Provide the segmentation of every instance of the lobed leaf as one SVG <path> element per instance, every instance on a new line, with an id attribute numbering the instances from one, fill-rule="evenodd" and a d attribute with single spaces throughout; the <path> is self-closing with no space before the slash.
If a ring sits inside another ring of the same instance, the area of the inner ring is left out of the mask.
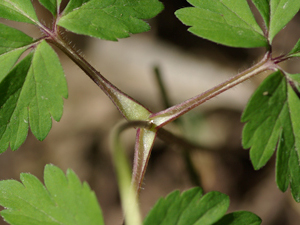
<path id="1" fill-rule="evenodd" d="M 36 14 L 32 4 L 31 0 L 1 0 L 0 3 L 0 17 L 3 18 L 19 22 L 22 22 L 34 24 L 39 24 L 39 22 Z"/>
<path id="2" fill-rule="evenodd" d="M 63 102 L 62 97 L 67 98 L 67 86 L 62 67 L 56 54 L 52 48 L 43 40 L 36 48 L 34 52 L 30 54 L 19 63 L 0 83 L 0 145 L 0 152 L 4 152 L 8 148 L 9 144 L 12 150 L 17 149 L 25 140 L 27 135 L 29 122 L 33 134 L 40 140 L 44 140 L 50 129 L 52 124 L 51 115 L 55 121 L 59 121 L 62 115 L 63 107 Z"/>
<path id="3" fill-rule="evenodd" d="M 153 208 L 145 219 L 144 225 L 151 224 L 164 225 L 169 225 L 176 224 L 181 225 L 212 224 L 220 219 L 224 215 L 227 210 L 229 206 L 229 198 L 224 194 L 217 192 L 211 192 L 202 197 L 203 193 L 202 189 L 197 187 L 184 192 L 180 196 L 180 192 L 178 191 L 173 192 L 164 199 L 160 199 Z"/>
<path id="4" fill-rule="evenodd" d="M 227 0 L 187 0 L 195 7 L 189 7 L 177 10 L 175 14 L 184 24 L 191 26 L 188 30 L 196 35 L 214 42 L 233 47 L 248 47 L 246 48 L 268 46 L 268 41 L 264 36 L 263 32 L 257 23 L 252 13 L 246 0 L 239 0 L 235 1 Z"/>
<path id="5" fill-rule="evenodd" d="M 32 53 L 25 58 L 1 81 L 0 86 L 0 97 L 1 95 L 0 104 L 0 152 L 4 152 L 8 147 L 10 142 L 11 149 L 17 149 L 25 140 L 28 130 L 28 111 L 23 107 L 16 107 L 18 102 L 22 86 L 23 85 L 31 63 L 32 57 Z"/>
<path id="6" fill-rule="evenodd" d="M 40 3 L 47 9 L 52 13 L 52 15 L 56 16 L 62 0 L 39 0 Z"/>
<path id="7" fill-rule="evenodd" d="M 21 49 L 16 49 L 4 54 L 0 55 L 0 63 L 1 61 L 0 68 L 0 83 L 13 67 L 19 58 L 26 49 L 27 48 L 19 48 Z"/>
<path id="8" fill-rule="evenodd" d="M 213 225 L 260 225 L 262 221 L 261 220 L 258 216 L 250 212 L 244 211 L 240 211 L 236 212 L 230 213 L 226 215 L 220 220 L 216 223 Z"/>
<path id="9" fill-rule="evenodd" d="M 44 225 L 63 225 L 86 224 L 95 225 L 104 224 L 100 207 L 97 202 L 97 198 L 86 183 L 81 184 L 81 182 L 72 170 L 68 170 L 66 176 L 64 174 L 60 169 L 52 165 L 47 165 L 44 172 L 45 188 L 42 184 L 35 176 L 24 173 L 20 176 L 22 183 L 14 180 L 6 180 L 0 181 L 0 203 L 6 210 L 1 211 L 1 215 L 10 225 L 22 225 L 26 224 L 37 225 L 43 224 Z"/>
<path id="10" fill-rule="evenodd" d="M 144 225 L 152 224 L 161 225 L 214 225 L 233 225 L 237 224 L 250 225 L 255 225 L 260 224 L 261 220 L 255 215 L 249 212 L 236 212 L 224 216 L 229 206 L 229 200 L 228 196 L 219 192 L 210 192 L 203 196 L 203 190 L 198 187 L 183 192 L 180 196 L 179 191 L 175 191 L 170 194 L 164 199 L 160 199 L 144 220 Z M 238 223 L 242 221 L 244 223 Z"/>
<path id="11" fill-rule="evenodd" d="M 281 191 L 286 191 L 289 184 L 291 185 L 292 193 L 296 201 L 300 201 L 300 190 L 299 186 L 300 178 L 299 150 L 300 144 L 300 122 L 297 115 L 300 109 L 300 102 L 298 97 L 293 88 L 293 81 L 287 82 L 285 77 L 282 73 L 278 71 L 269 76 L 260 86 L 255 92 L 251 98 L 242 116 L 242 122 L 247 122 L 244 127 L 242 140 L 244 148 L 251 148 L 250 153 L 250 158 L 255 169 L 258 169 L 265 165 L 272 155 L 277 147 L 276 176 L 277 184 Z"/>
<path id="12" fill-rule="evenodd" d="M 271 0 L 270 3 L 270 22 L 269 35 L 269 39 L 270 43 L 271 43 L 276 34 L 282 29 L 286 26 L 286 25 L 296 14 L 299 11 L 300 7 L 300 1 L 298 0 Z"/>
<path id="13" fill-rule="evenodd" d="M 22 32 L 6 25 L 0 23 L 0 55 L 1 55 L 17 48 L 23 47 L 30 44 L 34 41 L 32 37 L 30 37 Z"/>
<path id="14" fill-rule="evenodd" d="M 63 15 L 65 15 L 74 10 L 75 9 L 79 8 L 80 7 L 85 3 L 91 1 L 89 0 L 70 0 L 68 4 L 63 12 Z"/>
<path id="15" fill-rule="evenodd" d="M 0 68 L 0 83 L 3 79 L 8 73 L 10 71 L 21 55 L 34 40 L 30 37 L 20 31 L 0 23 L 0 63 L 1 61 Z"/>
<path id="16" fill-rule="evenodd" d="M 149 19 L 155 16 L 163 9 L 163 5 L 157 0 L 142 0 L 138 1 L 134 0 L 104 0 L 100 1 L 96 0 L 92 0 L 84 4 L 80 7 L 65 15 L 58 21 L 58 25 L 63 27 L 75 33 L 92 36 L 93 37 L 109 40 L 116 40 L 119 38 L 123 38 L 128 37 L 130 33 L 138 33 L 148 31 L 150 28 L 148 24 L 141 19 Z M 85 1 L 78 1 L 78 3 Z M 75 5 L 74 1 L 73 5 Z"/>

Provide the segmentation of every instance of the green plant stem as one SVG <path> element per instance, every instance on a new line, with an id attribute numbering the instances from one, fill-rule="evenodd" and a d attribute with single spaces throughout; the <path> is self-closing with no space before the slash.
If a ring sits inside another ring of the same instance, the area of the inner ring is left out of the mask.
<path id="1" fill-rule="evenodd" d="M 160 128 L 157 132 L 157 137 L 159 138 L 166 143 L 170 145 L 173 145 L 187 150 L 188 151 L 196 150 L 209 153 L 221 154 L 225 153 L 220 150 L 222 149 L 212 148 L 207 146 L 203 146 L 199 144 L 191 142 L 187 140 L 183 137 L 176 135 L 169 131 L 163 128 Z M 238 151 L 236 152 L 232 150 L 231 152 L 235 152 L 236 153 L 241 151 Z"/>
<path id="2" fill-rule="evenodd" d="M 201 186 L 201 179 L 199 174 L 198 174 L 196 169 L 192 161 L 191 152 L 190 154 L 190 149 L 185 147 L 181 147 L 182 149 L 182 156 L 185 162 L 186 168 L 193 184 L 197 186 Z M 157 81 L 161 96 L 162 97 L 165 108 L 169 108 L 171 106 L 170 101 L 170 99 L 167 92 L 165 83 L 164 83 L 160 70 L 158 66 L 154 66 L 154 72 L 156 80 Z M 183 126 L 183 121 L 179 119 L 175 121 L 180 128 L 184 127 Z"/>
<path id="3" fill-rule="evenodd" d="M 160 94 L 162 98 L 164 107 L 167 108 L 171 107 L 170 100 L 166 90 L 164 82 L 162 78 L 161 72 L 158 66 L 155 66 L 154 68 L 154 72 L 157 83 L 159 88 Z"/>
<path id="4" fill-rule="evenodd" d="M 151 127 L 147 128 L 139 128 L 137 131 L 135 147 L 134 163 L 133 170 L 132 184 L 135 186 L 137 191 L 138 196 L 141 190 L 142 184 L 148 163 L 151 153 L 156 136 L 157 132 L 157 130 L 153 129 L 153 125 L 150 121 L 149 124 L 151 124 Z"/>
<path id="5" fill-rule="evenodd" d="M 137 225 L 142 224 L 141 216 L 138 205 L 138 194 L 137 183 L 133 183 L 131 180 L 130 166 L 129 165 L 128 160 L 120 140 L 120 134 L 125 130 L 129 128 L 138 127 L 147 128 L 145 129 L 150 129 L 152 125 L 148 122 L 144 121 L 130 121 L 132 122 L 121 123 L 116 126 L 113 130 L 111 134 L 111 148 L 113 152 L 113 158 L 117 176 L 118 183 L 120 191 L 121 202 L 124 214 L 125 214 L 125 222 L 129 225 L 133 224 Z"/>
<path id="6" fill-rule="evenodd" d="M 103 91 L 111 100 L 115 105 L 120 112 L 126 119 L 130 121 L 137 120 L 147 120 L 151 112 L 145 107 L 129 96 L 120 90 L 115 86 L 111 83 L 103 76 L 92 66 L 79 54 L 70 46 L 58 35 L 51 35 L 47 41 L 53 44 L 59 48 L 63 52 L 84 71 Z"/>
<path id="7" fill-rule="evenodd" d="M 272 60 L 269 51 L 261 61 L 249 69 L 226 81 L 205 92 L 186 101 L 160 112 L 152 114 L 150 111 L 135 100 L 121 91 L 111 83 L 104 77 L 79 54 L 65 42 L 59 34 L 52 31 L 46 31 L 47 41 L 55 45 L 61 50 L 85 72 L 104 92 L 111 100 L 125 118 L 129 121 L 144 121 L 152 126 L 149 127 L 138 129 L 135 151 L 135 158 L 133 168 L 132 184 L 136 191 L 137 197 L 141 189 L 142 181 L 144 176 L 154 140 L 158 129 L 199 105 L 221 93 L 233 87 L 259 73 L 271 69 L 278 69 Z"/>
<path id="8" fill-rule="evenodd" d="M 181 103 L 171 107 L 165 110 L 155 113 L 150 116 L 151 122 L 155 124 L 159 128 L 171 122 L 179 117 L 189 111 L 210 99 L 237 85 L 241 83 L 262 72 L 269 70 L 276 70 L 278 67 L 272 60 L 270 52 L 267 52 L 261 61 L 256 64 L 250 68 L 242 72 L 222 83 L 216 86 L 201 94 L 187 100 Z"/>
<path id="9" fill-rule="evenodd" d="M 124 93 L 112 84 L 104 77 L 93 67 L 79 54 L 73 49 L 58 35 L 53 35 L 50 31 L 47 35 L 50 37 L 47 41 L 57 46 L 61 50 L 83 70 L 104 92 L 108 96 L 118 109 L 123 116 L 129 121 L 147 121 L 151 113 L 150 111 L 135 100 Z M 150 153 L 155 136 L 151 135 L 155 132 L 150 131 L 153 125 L 151 123 L 151 127 L 147 127 L 144 129 L 138 129 L 137 136 L 141 138 L 140 143 L 136 143 L 135 152 L 135 157 L 133 167 L 132 184 L 138 197 L 141 188 L 142 182 L 147 165 L 149 159 Z M 141 135 L 140 137 L 140 132 L 145 133 L 151 133 L 148 135 Z M 149 140 L 149 136 L 153 137 L 151 138 L 153 139 Z M 151 146 L 147 145 L 151 141 Z M 147 144 L 143 143 L 145 140 Z M 149 149 L 145 149 L 146 146 Z"/>

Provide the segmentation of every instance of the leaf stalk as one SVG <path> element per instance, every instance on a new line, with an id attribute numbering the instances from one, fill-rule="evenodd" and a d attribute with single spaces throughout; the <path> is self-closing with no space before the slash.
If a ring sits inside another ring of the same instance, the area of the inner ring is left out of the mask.
<path id="1" fill-rule="evenodd" d="M 125 123 L 123 122 L 117 125 L 113 130 L 111 134 L 111 140 L 110 140 L 113 158 L 117 176 L 118 183 L 120 191 L 121 202 L 122 206 L 125 216 L 125 220 L 126 224 L 142 224 L 141 216 L 140 211 L 138 205 L 138 195 L 140 188 L 138 188 L 139 182 L 133 178 L 140 178 L 140 176 L 133 176 L 131 182 L 130 166 L 122 144 L 121 143 L 120 136 L 122 132 L 129 128 L 138 127 L 147 129 L 151 129 L 152 124 L 148 122 L 144 121 L 131 121 Z"/>
<path id="2" fill-rule="evenodd" d="M 264 72 L 268 70 L 277 70 L 277 66 L 272 60 L 270 52 L 267 52 L 264 56 L 260 61 L 250 68 L 242 72 L 220 84 L 206 91 L 201 94 L 191 98 L 183 102 L 173 106 L 165 110 L 161 111 L 157 113 L 153 113 L 150 117 L 152 123 L 153 123 L 159 128 L 173 121 L 182 115 L 193 109 L 201 104 L 214 97 L 235 86 L 247 80 L 260 73 Z"/>

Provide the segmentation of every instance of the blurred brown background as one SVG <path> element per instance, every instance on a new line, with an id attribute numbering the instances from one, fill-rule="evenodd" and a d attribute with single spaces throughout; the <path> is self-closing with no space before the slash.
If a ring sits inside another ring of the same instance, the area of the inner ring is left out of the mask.
<path id="1" fill-rule="evenodd" d="M 201 149 L 191 149 L 190 154 L 196 178 L 190 172 L 183 149 L 178 146 L 170 146 L 159 140 L 155 144 L 150 160 L 141 196 L 141 206 L 144 216 L 158 199 L 176 189 L 185 190 L 198 184 L 202 186 L 205 192 L 217 190 L 229 195 L 231 200 L 230 210 L 248 210 L 254 212 L 263 219 L 263 225 L 300 225 L 300 205 L 293 200 L 289 191 L 282 193 L 276 187 L 274 169 L 274 156 L 262 170 L 254 171 L 249 159 L 248 151 L 241 148 L 241 134 L 243 125 L 240 121 L 241 113 L 251 94 L 266 75 L 266 73 L 221 95 L 197 108 L 182 119 L 184 125 L 180 128 L 174 124 L 167 128 L 176 133 L 184 133 L 187 138 L 204 146 L 212 152 Z M 150 32 L 133 36 L 118 42 L 109 42 L 76 35 L 68 34 L 70 41 L 104 76 L 122 90 L 138 100 L 154 112 L 164 109 L 157 83 L 154 77 L 153 66 L 159 66 L 172 103 L 176 104 L 208 89 L 250 66 L 262 56 L 264 49 L 240 49 L 224 47 L 199 38 L 187 32 L 187 27 L 181 24 L 174 15 L 175 10 L 189 5 L 185 0 L 162 0 L 166 9 L 158 16 L 149 22 L 153 28 Z M 37 141 L 31 133 L 20 149 L 14 152 L 9 150 L 0 156 L 0 179 L 18 179 L 21 172 L 32 173 L 42 180 L 43 169 L 46 163 L 54 164 L 65 170 L 69 167 L 76 172 L 82 181 L 87 181 L 98 197 L 107 225 L 122 224 L 122 215 L 115 175 L 112 163 L 108 141 L 110 131 L 122 118 L 111 102 L 104 94 L 76 65 L 60 52 L 58 52 L 64 67 L 69 87 L 69 98 L 65 101 L 63 117 L 59 123 L 55 122 L 47 138 L 42 142 Z M 275 54 L 288 52 L 300 37 L 299 14 L 293 20 L 278 36 L 275 41 Z M 132 159 L 134 141 L 134 130 L 124 133 L 124 143 Z M 41 35 L 33 27 L 5 21 L 23 30 L 28 34 Z M 282 66 L 290 72 L 300 72 L 298 61 L 290 61 Z M 35 2 L 35 6 L 46 25 L 51 23 L 49 15 Z"/>

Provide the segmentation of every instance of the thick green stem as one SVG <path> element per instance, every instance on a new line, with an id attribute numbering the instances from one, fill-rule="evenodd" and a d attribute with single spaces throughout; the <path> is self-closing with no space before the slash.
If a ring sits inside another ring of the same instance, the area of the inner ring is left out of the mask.
<path id="1" fill-rule="evenodd" d="M 56 46 L 62 51 L 73 61 L 93 80 L 103 91 L 111 100 L 126 119 L 130 121 L 137 120 L 144 120 L 148 119 L 148 118 L 151 113 L 147 108 L 143 106 L 135 100 L 120 90 L 105 78 L 79 54 L 66 43 L 61 37 L 57 35 L 53 35 L 47 40 Z"/>
<path id="2" fill-rule="evenodd" d="M 163 126 L 171 122 L 187 112 L 198 106 L 208 100 L 239 84 L 262 72 L 269 70 L 273 70 L 277 69 L 277 65 L 272 61 L 270 53 L 269 52 L 265 54 L 262 60 L 250 68 L 244 71 L 222 83 L 218 85 L 199 95 L 185 101 L 177 105 L 171 107 L 161 112 L 155 113 L 150 116 L 151 122 L 157 126 L 158 128 Z"/>

